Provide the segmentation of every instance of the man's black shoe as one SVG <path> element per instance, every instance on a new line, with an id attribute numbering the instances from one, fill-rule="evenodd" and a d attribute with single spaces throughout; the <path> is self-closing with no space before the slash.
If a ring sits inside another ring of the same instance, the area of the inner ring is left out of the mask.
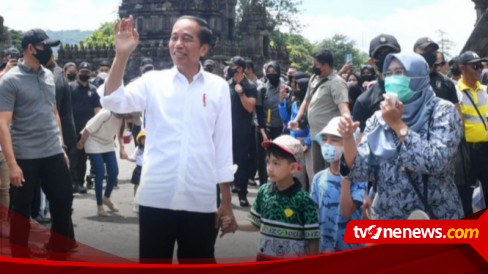
<path id="1" fill-rule="evenodd" d="M 238 189 L 233 183 L 231 187 L 231 192 L 234 193 L 238 193 L 239 190 Z"/>
<path id="2" fill-rule="evenodd" d="M 257 184 L 255 180 L 249 179 L 248 181 L 248 185 L 253 186 L 257 186 Z"/>
<path id="3" fill-rule="evenodd" d="M 249 207 L 250 205 L 247 199 L 248 198 L 240 198 L 239 201 L 241 207 Z"/>
<path id="4" fill-rule="evenodd" d="M 87 189 L 81 185 L 75 184 L 77 185 L 74 185 L 73 189 L 73 193 L 87 194 L 85 193 L 87 193 Z"/>
<path id="5" fill-rule="evenodd" d="M 42 215 L 39 215 L 33 219 L 40 224 L 46 224 L 51 222 L 51 218 L 40 216 Z"/>

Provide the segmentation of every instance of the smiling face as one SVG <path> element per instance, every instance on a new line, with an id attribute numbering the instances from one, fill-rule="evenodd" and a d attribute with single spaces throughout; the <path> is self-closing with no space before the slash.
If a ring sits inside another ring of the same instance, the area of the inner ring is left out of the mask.
<path id="1" fill-rule="evenodd" d="M 209 44 L 204 44 L 202 45 L 198 37 L 198 34 L 200 30 L 200 26 L 197 22 L 190 19 L 180 19 L 174 24 L 169 44 L 170 55 L 175 66 L 181 70 L 194 70 L 199 68 L 200 60 L 201 57 L 205 56 L 209 49 Z"/>

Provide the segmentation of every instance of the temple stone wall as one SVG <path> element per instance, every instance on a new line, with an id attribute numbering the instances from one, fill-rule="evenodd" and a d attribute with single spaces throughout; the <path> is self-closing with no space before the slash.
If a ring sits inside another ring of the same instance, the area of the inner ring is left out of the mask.
<path id="1" fill-rule="evenodd" d="M 269 43 L 272 30 L 266 23 L 266 10 L 259 5 L 252 5 L 244 11 L 243 21 L 238 27 L 243 41 L 237 41 L 235 21 L 237 0 L 123 0 L 119 8 L 119 17 L 127 17 L 133 15 L 136 27 L 140 35 L 140 42 L 137 49 L 133 53 L 128 63 L 125 76 L 126 81 L 139 76 L 139 66 L 143 57 L 151 57 L 157 69 L 171 68 L 172 63 L 169 53 L 168 44 L 174 22 L 182 15 L 193 15 L 206 19 L 214 33 L 216 44 L 206 57 L 214 60 L 218 63 L 216 71 L 221 73 L 225 61 L 236 55 L 253 60 L 255 64 L 256 72 L 260 74 L 263 63 L 270 60 L 278 60 L 283 67 L 287 67 L 289 63 L 288 54 L 285 47 L 271 47 Z M 91 62 L 95 69 L 102 60 L 107 59 L 111 61 L 114 56 L 113 45 L 106 48 L 83 47 L 72 45 L 62 45 L 58 52 L 58 63 L 62 65 L 67 62 L 72 61 L 76 63 L 83 61 Z"/>

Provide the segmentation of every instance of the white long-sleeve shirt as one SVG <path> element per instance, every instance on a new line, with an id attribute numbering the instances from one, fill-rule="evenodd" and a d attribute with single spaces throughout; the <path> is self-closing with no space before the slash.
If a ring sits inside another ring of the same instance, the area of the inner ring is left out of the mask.
<path id="1" fill-rule="evenodd" d="M 216 212 L 216 184 L 230 182 L 234 179 L 232 148 L 232 127 L 229 85 L 220 77 L 200 70 L 191 83 L 175 68 L 167 70 L 149 72 L 125 87 L 121 86 L 111 94 L 102 98 L 102 106 L 117 113 L 128 113 L 138 111 L 145 111 L 146 127 L 146 139 L 140 185 L 135 198 L 136 203 L 144 206 L 167 209 L 207 213 Z M 99 89 L 99 93 L 104 91 L 105 87 L 103 84 Z"/>

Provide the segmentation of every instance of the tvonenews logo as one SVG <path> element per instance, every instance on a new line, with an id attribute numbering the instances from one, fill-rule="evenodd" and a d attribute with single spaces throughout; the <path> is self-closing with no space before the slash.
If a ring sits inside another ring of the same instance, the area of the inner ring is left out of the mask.
<path id="1" fill-rule="evenodd" d="M 488 231 L 488 213 L 485 212 L 482 216 L 475 220 L 353 220 L 348 223 L 344 237 L 344 241 L 348 243 L 361 243 L 365 244 L 386 243 L 431 243 L 470 244 L 488 261 Z"/>
<path id="2" fill-rule="evenodd" d="M 441 239 L 445 238 L 454 239 L 479 239 L 479 229 L 475 228 L 449 228 L 446 233 L 443 232 L 443 228 L 428 228 L 418 227 L 414 228 L 404 227 L 387 227 L 383 228 L 376 225 L 372 225 L 367 228 L 363 228 L 356 226 L 353 227 L 355 239 L 368 239 L 377 240 L 381 238 L 386 239 L 413 239 L 411 238 L 420 239 Z"/>

